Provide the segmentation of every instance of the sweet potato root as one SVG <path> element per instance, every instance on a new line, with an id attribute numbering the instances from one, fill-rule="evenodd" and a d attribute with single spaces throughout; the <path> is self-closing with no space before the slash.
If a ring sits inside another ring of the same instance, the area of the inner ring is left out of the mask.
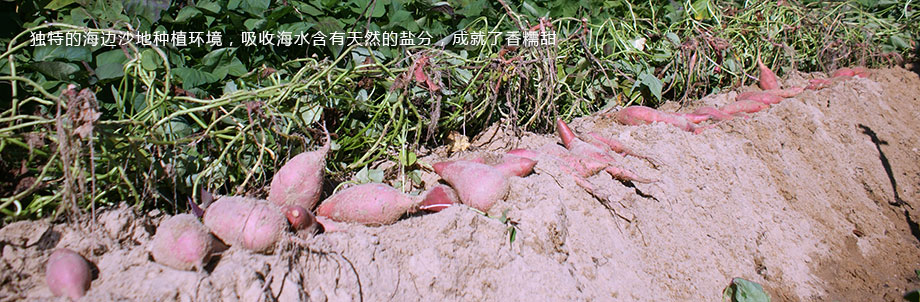
<path id="1" fill-rule="evenodd" d="M 726 114 L 749 113 L 753 113 L 758 112 L 765 109 L 769 107 L 766 103 L 750 100 L 739 100 L 735 102 L 724 106 L 719 109 Z"/>
<path id="2" fill-rule="evenodd" d="M 640 177 L 634 173 L 625 169 L 617 167 L 616 159 L 606 152 L 610 149 L 603 148 L 603 143 L 599 146 L 588 143 L 576 137 L 572 131 L 564 121 L 557 119 L 556 124 L 557 131 L 571 155 L 564 158 L 569 162 L 569 166 L 574 168 L 577 171 L 583 171 L 582 177 L 587 177 L 596 173 L 596 168 L 602 169 L 606 171 L 615 178 L 627 181 L 634 181 L 644 183 L 649 183 L 654 181 Z M 566 142 L 565 138 L 572 137 Z"/>
<path id="3" fill-rule="evenodd" d="M 200 269 L 205 264 L 211 253 L 214 242 L 214 238 L 203 224 L 193 214 L 180 214 L 168 218 L 161 222 L 152 241 L 151 254 L 156 262 L 175 269 L 182 270 Z"/>
<path id="4" fill-rule="evenodd" d="M 703 114 L 707 115 L 712 119 L 716 121 L 722 121 L 729 120 L 733 118 L 733 116 L 722 111 L 714 107 L 710 106 L 701 107 L 694 111 L 695 114 Z"/>
<path id="5" fill-rule="evenodd" d="M 279 207 L 287 205 L 297 205 L 307 209 L 313 209 L 320 199 L 325 163 L 325 158 L 330 148 L 331 138 L 326 130 L 326 142 L 319 150 L 302 153 L 292 158 L 279 169 L 272 179 L 268 197 L 269 201 Z"/>
<path id="6" fill-rule="evenodd" d="M 481 211 L 486 212 L 499 200 L 506 196 L 510 188 L 510 184 L 506 175 L 501 171 L 494 167 L 479 163 L 468 161 L 456 161 L 452 162 L 444 162 L 433 165 L 435 172 L 439 175 L 456 190 L 462 203 Z"/>
<path id="7" fill-rule="evenodd" d="M 91 284 L 91 269 L 89 263 L 79 254 L 69 249 L 61 248 L 52 253 L 46 265 L 46 282 L 53 295 L 58 296 L 65 296 L 75 301 L 84 296 Z"/>
<path id="8" fill-rule="evenodd" d="M 757 61 L 758 67 L 760 72 L 759 81 L 759 86 L 764 90 L 768 90 L 779 89 L 780 87 L 775 73 L 761 61 L 760 56 L 758 56 Z"/>
<path id="9" fill-rule="evenodd" d="M 750 91 L 739 94 L 736 98 L 736 100 L 749 100 L 758 102 L 763 103 L 769 105 L 776 104 L 782 101 L 783 98 L 768 92 L 758 91 Z"/>
<path id="10" fill-rule="evenodd" d="M 368 183 L 347 188 L 331 196 L 322 202 L 316 211 L 317 215 L 325 217 L 340 222 L 358 223 L 373 226 L 392 224 L 405 214 L 417 211 L 419 207 L 419 201 L 388 185 L 380 183 Z"/>
<path id="11" fill-rule="evenodd" d="M 209 228 L 214 235 L 225 243 L 231 246 L 237 246 L 257 252 L 270 252 L 288 227 L 286 219 L 279 208 L 273 204 L 263 200 L 242 197 L 224 196 L 212 203 L 206 210 L 204 216 L 204 225 Z"/>
<path id="12" fill-rule="evenodd" d="M 288 205 L 283 207 L 282 208 L 282 212 L 290 224 L 293 230 L 297 231 L 306 229 L 311 227 L 315 224 L 316 220 L 314 214 L 302 207 L 298 205 Z"/>
<path id="13" fill-rule="evenodd" d="M 686 131 L 693 132 L 697 128 L 685 118 L 668 113 L 663 112 L 644 106 L 631 106 L 622 109 L 613 114 L 616 121 L 621 124 L 635 126 L 649 124 L 656 122 L 660 122 L 672 125 Z"/>

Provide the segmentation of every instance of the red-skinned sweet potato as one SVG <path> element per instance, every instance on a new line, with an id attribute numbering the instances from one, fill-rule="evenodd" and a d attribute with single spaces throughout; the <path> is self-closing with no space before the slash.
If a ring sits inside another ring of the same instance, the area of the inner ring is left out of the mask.
<path id="1" fill-rule="evenodd" d="M 298 205 L 288 205 L 283 207 L 282 208 L 282 212 L 290 224 L 292 229 L 296 231 L 306 229 L 311 227 L 315 224 L 316 220 L 314 214 L 302 207 Z"/>
<path id="2" fill-rule="evenodd" d="M 340 222 L 348 222 L 374 226 L 392 224 L 405 214 L 417 211 L 420 201 L 407 195 L 400 191 L 388 185 L 380 183 L 369 183 L 350 187 L 334 194 L 322 202 L 316 211 L 317 216 L 322 216 Z"/>
<path id="3" fill-rule="evenodd" d="M 270 252 L 289 226 L 284 216 L 279 208 L 273 204 L 263 200 L 232 196 L 224 196 L 212 203 L 206 210 L 204 216 L 204 225 L 209 228 L 214 235 L 225 243 L 231 246 L 237 246 L 257 252 Z"/>
<path id="4" fill-rule="evenodd" d="M 479 163 L 468 161 L 455 161 L 453 162 L 444 162 L 433 165 L 435 172 L 439 175 L 456 190 L 462 202 L 467 205 L 487 213 L 494 203 L 506 196 L 510 188 L 510 184 L 507 176 L 501 171 L 494 167 Z"/>
<path id="5" fill-rule="evenodd" d="M 766 103 L 750 100 L 740 100 L 733 103 L 724 106 L 719 109 L 726 114 L 749 113 L 753 113 L 758 112 L 765 109 L 769 107 Z"/>
<path id="6" fill-rule="evenodd" d="M 448 186 L 441 184 L 437 184 L 426 192 L 423 199 L 419 205 L 419 209 L 432 212 L 438 212 L 461 201 L 455 190 Z"/>
<path id="7" fill-rule="evenodd" d="M 762 62 L 758 55 L 757 62 L 760 73 L 759 82 L 759 86 L 764 90 L 771 90 L 780 88 L 777 77 L 773 71 Z"/>
<path id="8" fill-rule="evenodd" d="M 736 100 L 749 100 L 758 102 L 763 103 L 769 105 L 776 104 L 782 101 L 783 97 L 778 96 L 768 92 L 760 91 L 750 91 L 748 92 L 744 92 L 740 94 L 736 97 Z"/>
<path id="9" fill-rule="evenodd" d="M 50 256 L 46 265 L 46 282 L 53 295 L 58 296 L 65 296 L 75 301 L 84 296 L 91 284 L 91 269 L 89 263 L 79 254 L 69 249 L 63 248 L 57 250 Z"/>
<path id="10" fill-rule="evenodd" d="M 632 106 L 621 109 L 614 114 L 615 121 L 621 124 L 635 126 L 649 124 L 656 122 L 660 122 L 672 125 L 689 132 L 695 132 L 696 127 L 685 118 L 668 113 L 663 112 L 644 106 Z"/>
<path id="11" fill-rule="evenodd" d="M 200 269 L 210 256 L 214 243 L 214 239 L 205 226 L 193 214 L 180 214 L 168 218 L 161 222 L 152 241 L 151 254 L 156 262 L 178 270 L 185 270 Z"/>
<path id="12" fill-rule="evenodd" d="M 502 162 L 493 166 L 508 177 L 514 176 L 523 177 L 531 173 L 537 162 L 528 158 L 506 153 L 502 158 Z"/>
<path id="13" fill-rule="evenodd" d="M 784 98 L 791 98 L 796 96 L 804 92 L 805 88 L 803 87 L 790 87 L 792 88 L 781 89 L 777 89 L 765 91 L 765 92 Z"/>
<path id="14" fill-rule="evenodd" d="M 722 111 L 714 107 L 710 106 L 701 107 L 694 111 L 694 113 L 699 114 L 703 114 L 707 115 L 712 119 L 716 121 L 722 121 L 729 120 L 733 118 L 733 116 Z"/>
<path id="15" fill-rule="evenodd" d="M 279 207 L 287 205 L 297 205 L 307 209 L 313 209 L 320 199 L 325 163 L 325 158 L 330 148 L 331 140 L 326 130 L 326 142 L 319 150 L 304 152 L 292 158 L 279 169 L 272 179 L 268 197 L 269 201 Z"/>
<path id="16" fill-rule="evenodd" d="M 570 165 L 574 167 L 576 171 L 582 171 L 590 173 L 579 176 L 587 177 L 596 173 L 595 167 L 605 170 L 613 177 L 622 180 L 649 183 L 654 181 L 640 177 L 634 173 L 628 170 L 616 167 L 616 159 L 607 153 L 608 148 L 604 148 L 602 144 L 596 145 L 588 143 L 576 137 L 572 131 L 564 121 L 557 119 L 556 124 L 557 132 L 563 139 L 563 143 L 570 152 L 572 156 L 566 157 Z M 567 140 L 564 138 L 571 138 Z"/>

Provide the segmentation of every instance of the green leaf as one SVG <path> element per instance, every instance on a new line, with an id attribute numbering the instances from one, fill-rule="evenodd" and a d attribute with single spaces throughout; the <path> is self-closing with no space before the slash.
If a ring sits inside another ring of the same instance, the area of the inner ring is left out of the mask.
<path id="1" fill-rule="evenodd" d="M 293 1 L 292 4 L 296 9 L 302 13 L 305 13 L 312 16 L 318 16 L 323 15 L 323 12 L 315 7 L 308 4 L 304 2 L 298 1 Z"/>
<path id="2" fill-rule="evenodd" d="M 170 0 L 124 0 L 124 11 L 129 15 L 142 17 L 152 23 L 159 21 L 162 12 L 169 8 Z"/>
<path id="3" fill-rule="evenodd" d="M 90 61 L 92 60 L 90 47 L 74 46 L 50 45 L 44 46 L 36 47 L 32 57 L 36 61 L 48 61 L 56 59 L 62 59 L 75 62 L 80 61 Z"/>
<path id="4" fill-rule="evenodd" d="M 119 78 L 124 75 L 123 66 L 129 60 L 121 49 L 115 49 L 101 53 L 96 56 L 96 66 L 95 72 L 97 77 L 101 80 L 115 78 Z"/>
<path id="5" fill-rule="evenodd" d="M 897 35 L 894 35 L 890 37 L 890 41 L 892 45 L 899 49 L 910 49 L 911 47 L 903 38 Z"/>
<path id="6" fill-rule="evenodd" d="M 270 4 L 270 0 L 242 0 L 240 3 L 240 9 L 250 14 L 258 16 L 262 16 L 265 11 L 268 10 Z"/>
<path id="7" fill-rule="evenodd" d="M 223 88 L 223 95 L 227 95 L 235 92 L 238 91 L 238 87 L 234 81 L 226 81 L 226 82 Z"/>
<path id="8" fill-rule="evenodd" d="M 183 84 L 183 89 L 187 90 L 197 86 L 201 84 L 205 84 L 217 82 L 220 79 L 214 75 L 208 72 L 203 71 L 196 69 L 180 67 L 172 69 L 172 72 L 182 80 Z"/>
<path id="9" fill-rule="evenodd" d="M 144 69 L 152 71 L 157 69 L 163 64 L 163 60 L 155 50 L 147 48 L 141 52 L 141 65 Z"/>
<path id="10" fill-rule="evenodd" d="M 762 287 L 760 284 L 740 278 L 734 278 L 731 283 L 723 292 L 723 302 L 769 302 L 770 298 L 768 294 L 764 292 Z"/>
<path id="11" fill-rule="evenodd" d="M 643 72 L 638 78 L 640 82 L 644 85 L 649 88 L 650 92 L 659 100 L 661 100 L 662 87 L 663 85 L 661 81 L 653 75 L 647 72 Z"/>
<path id="12" fill-rule="evenodd" d="M 203 1 L 199 1 L 196 5 L 198 9 L 199 8 L 207 12 L 214 14 L 219 14 L 221 11 L 221 5 L 215 1 L 207 0 L 201 0 Z"/>
<path id="13" fill-rule="evenodd" d="M 201 15 L 201 11 L 196 8 L 192 6 L 184 6 L 179 12 L 176 18 L 175 17 L 175 22 L 178 23 L 185 22 L 194 18 Z"/>
<path id="14" fill-rule="evenodd" d="M 74 0 L 53 0 L 43 7 L 48 10 L 56 11 L 75 2 Z"/>
<path id="15" fill-rule="evenodd" d="M 214 66 L 218 64 L 224 64 L 229 63 L 231 58 L 233 58 L 235 53 L 237 49 L 236 47 L 227 47 L 213 50 L 204 56 L 201 61 L 203 65 L 208 66 Z"/>
<path id="16" fill-rule="evenodd" d="M 71 75 L 79 71 L 79 67 L 75 64 L 56 61 L 47 61 L 45 62 L 39 62 L 32 64 L 32 67 L 40 72 L 45 75 L 62 81 L 69 80 Z"/>

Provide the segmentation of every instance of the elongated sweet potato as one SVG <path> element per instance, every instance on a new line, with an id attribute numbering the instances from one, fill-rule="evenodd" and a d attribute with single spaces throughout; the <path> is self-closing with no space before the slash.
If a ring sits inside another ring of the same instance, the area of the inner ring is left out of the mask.
<path id="1" fill-rule="evenodd" d="M 777 78 L 774 72 L 761 61 L 760 56 L 758 56 L 757 61 L 758 66 L 760 73 L 759 82 L 759 86 L 764 90 L 771 90 L 780 88 Z"/>
<path id="2" fill-rule="evenodd" d="M 58 296 L 65 296 L 75 301 L 84 296 L 91 284 L 91 269 L 89 263 L 79 254 L 69 249 L 63 248 L 57 250 L 50 256 L 46 265 L 46 282 L 53 295 Z"/>
<path id="3" fill-rule="evenodd" d="M 507 176 L 501 171 L 494 167 L 479 163 L 467 161 L 456 161 L 452 162 L 444 162 L 433 165 L 435 172 L 439 175 L 456 190 L 462 203 L 487 213 L 495 203 L 506 196 L 510 188 L 510 184 Z"/>
<path id="4" fill-rule="evenodd" d="M 563 158 L 569 161 L 569 166 L 574 168 L 575 171 L 583 171 L 588 173 L 579 176 L 586 177 L 590 176 L 600 170 L 593 170 L 598 168 L 606 171 L 615 178 L 622 180 L 649 183 L 654 181 L 648 179 L 642 178 L 626 169 L 617 167 L 616 159 L 607 152 L 608 148 L 604 148 L 602 144 L 596 145 L 588 143 L 574 136 L 571 130 L 565 122 L 558 118 L 555 124 L 560 137 L 575 137 L 564 142 L 571 155 Z"/>
<path id="5" fill-rule="evenodd" d="M 749 100 L 758 102 L 763 103 L 769 105 L 776 104 L 782 101 L 783 97 L 778 96 L 768 92 L 758 91 L 750 91 L 748 92 L 744 92 L 740 94 L 736 97 L 736 100 Z"/>
<path id="6" fill-rule="evenodd" d="M 685 131 L 694 132 L 696 127 L 685 118 L 653 109 L 645 106 L 630 106 L 617 111 L 614 115 L 615 121 L 621 124 L 635 126 L 649 124 L 656 122 L 666 123 L 677 127 Z"/>
<path id="7" fill-rule="evenodd" d="M 279 207 L 287 205 L 297 205 L 307 209 L 313 209 L 320 199 L 325 163 L 325 158 L 330 148 L 331 138 L 326 130 L 326 142 L 319 150 L 302 153 L 292 158 L 279 169 L 277 173 L 273 176 L 268 196 L 268 200 Z"/>
<path id="8" fill-rule="evenodd" d="M 203 267 L 211 253 L 214 242 L 214 238 L 203 224 L 193 214 L 181 214 L 168 218 L 161 222 L 151 243 L 152 245 L 151 254 L 156 262 L 178 270 L 190 270 Z"/>
<path id="9" fill-rule="evenodd" d="M 749 113 L 753 113 L 758 112 L 765 109 L 769 107 L 766 103 L 750 100 L 738 100 L 737 102 L 731 103 L 720 108 L 720 110 L 726 114 Z"/>
<path id="10" fill-rule="evenodd" d="M 531 173 L 537 162 L 528 158 L 506 153 L 502 158 L 502 162 L 494 166 L 498 170 L 508 177 L 515 176 L 522 177 Z"/>
<path id="11" fill-rule="evenodd" d="M 694 113 L 699 114 L 703 114 L 707 115 L 712 119 L 716 121 L 722 121 L 729 120 L 733 118 L 733 116 L 722 111 L 714 107 L 710 106 L 705 106 L 699 108 L 694 111 Z"/>
<path id="12" fill-rule="evenodd" d="M 322 202 L 316 211 L 317 215 L 341 222 L 360 223 L 366 225 L 385 225 L 394 223 L 404 214 L 417 211 L 420 201 L 411 197 L 388 185 L 380 183 L 368 183 L 347 188 L 331 196 Z"/>
<path id="13" fill-rule="evenodd" d="M 850 68 L 845 67 L 839 69 L 834 72 L 833 71 L 832 77 L 852 77 L 856 74 L 854 70 Z"/>
<path id="14" fill-rule="evenodd" d="M 270 252 L 288 227 L 288 222 L 278 207 L 266 201 L 257 199 L 232 196 L 224 196 L 212 203 L 206 210 L 204 216 L 204 225 L 209 228 L 214 235 L 225 243 L 231 246 L 237 246 L 257 252 Z"/>
<path id="15" fill-rule="evenodd" d="M 796 96 L 804 92 L 805 88 L 803 87 L 790 87 L 792 88 L 781 89 L 777 89 L 765 91 L 765 92 L 784 98 L 791 98 Z"/>

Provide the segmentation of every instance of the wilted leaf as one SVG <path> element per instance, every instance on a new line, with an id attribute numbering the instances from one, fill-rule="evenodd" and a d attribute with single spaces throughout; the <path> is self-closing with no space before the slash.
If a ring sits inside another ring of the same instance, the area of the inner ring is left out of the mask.
<path id="1" fill-rule="evenodd" d="M 770 297 L 764 291 L 760 284 L 746 280 L 742 278 L 734 278 L 731 283 L 723 292 L 723 302 L 770 302 Z"/>

